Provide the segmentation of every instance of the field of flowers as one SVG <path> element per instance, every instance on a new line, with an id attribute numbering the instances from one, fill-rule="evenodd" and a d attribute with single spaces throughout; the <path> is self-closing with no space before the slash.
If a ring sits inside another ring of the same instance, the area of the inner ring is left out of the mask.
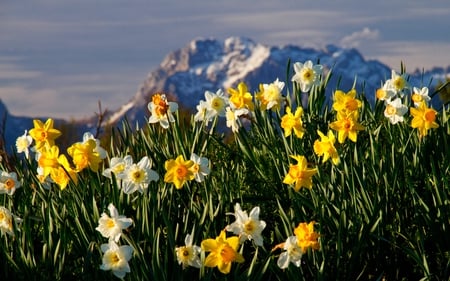
<path id="1" fill-rule="evenodd" d="M 327 99 L 325 91 L 333 70 L 307 60 L 287 65 L 287 82 L 276 80 L 251 91 L 242 81 L 234 88 L 211 92 L 207 90 L 192 116 L 181 115 L 178 104 L 160 93 L 155 93 L 149 102 L 149 123 L 135 125 L 124 122 L 110 132 L 112 138 L 105 140 L 87 133 L 65 150 L 57 145 L 61 133 L 52 120 L 34 120 L 34 126 L 17 138 L 15 155 L 0 164 L 0 280 L 186 280 L 448 280 L 450 275 L 450 133 L 448 100 L 441 108 L 432 108 L 430 101 L 440 90 L 429 89 L 425 80 L 422 85 L 411 85 L 403 68 L 383 81 L 376 93 L 364 93 L 364 83 L 355 81 L 354 89 L 332 89 L 333 95 Z M 370 95 L 376 97 L 373 105 L 365 98 Z"/>

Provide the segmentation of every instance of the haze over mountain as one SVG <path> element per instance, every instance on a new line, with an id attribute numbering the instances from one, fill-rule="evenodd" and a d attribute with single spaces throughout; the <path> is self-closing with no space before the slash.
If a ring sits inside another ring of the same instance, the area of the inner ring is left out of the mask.
<path id="1" fill-rule="evenodd" d="M 202 38 L 194 39 L 185 46 L 168 54 L 163 60 L 159 67 L 149 73 L 135 94 L 130 92 L 130 101 L 119 108 L 111 111 L 106 115 L 109 124 L 118 122 L 126 116 L 131 123 L 144 122 L 149 115 L 147 104 L 151 99 L 151 95 L 157 92 L 164 92 L 175 98 L 179 104 L 194 112 L 199 100 L 204 99 L 205 90 L 215 92 L 219 89 L 225 90 L 230 87 L 236 87 L 239 82 L 244 81 L 249 87 L 250 92 L 257 92 L 259 83 L 270 83 L 278 78 L 290 85 L 290 77 L 286 77 L 287 63 L 304 62 L 308 60 L 319 62 L 328 70 L 333 68 L 333 75 L 327 88 L 327 95 L 331 95 L 337 87 L 341 90 L 349 91 L 356 80 L 356 88 L 358 92 L 363 92 L 369 100 L 373 102 L 375 90 L 386 80 L 390 78 L 391 69 L 378 61 L 364 59 L 357 49 L 345 49 L 330 45 L 323 49 L 304 48 L 299 46 L 288 45 L 281 47 L 267 46 L 243 37 L 230 37 L 224 40 L 218 40 L 211 38 Z M 12 147 L 17 137 L 23 134 L 25 130 L 32 128 L 32 118 L 15 116 L 9 114 L 7 109 L 0 99 L 0 121 L 6 120 L 4 133 L 7 148 Z M 439 82 L 449 76 L 450 66 L 446 68 L 435 68 L 422 72 L 416 71 L 410 74 L 410 83 L 417 87 L 428 86 L 432 88 Z M 94 128 L 95 124 L 94 119 L 86 121 L 79 120 L 77 126 L 82 130 L 88 130 Z M 52 116 L 42 116 L 43 119 Z M 435 99 L 434 104 L 439 103 Z"/>

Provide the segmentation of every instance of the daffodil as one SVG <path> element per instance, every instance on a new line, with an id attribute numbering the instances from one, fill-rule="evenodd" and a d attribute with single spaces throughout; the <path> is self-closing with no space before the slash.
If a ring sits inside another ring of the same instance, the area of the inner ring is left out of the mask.
<path id="1" fill-rule="evenodd" d="M 126 274 L 130 272 L 129 260 L 132 258 L 133 252 L 133 248 L 128 245 L 118 246 L 114 240 L 110 240 L 108 244 L 102 244 L 101 247 L 102 252 L 104 253 L 102 259 L 102 264 L 99 269 L 107 271 L 111 270 L 114 275 L 119 278 L 123 279 Z"/>
<path id="2" fill-rule="evenodd" d="M 317 132 L 320 136 L 320 140 L 316 140 L 313 145 L 314 152 L 319 156 L 323 156 L 322 162 L 325 163 L 328 159 L 332 159 L 333 164 L 337 165 L 340 161 L 339 155 L 336 149 L 334 144 L 335 144 L 336 139 L 332 131 L 328 131 L 327 135 L 325 136 L 322 132 L 318 130 Z"/>
<path id="3" fill-rule="evenodd" d="M 284 136 L 287 137 L 291 135 L 292 131 L 294 131 L 294 133 L 298 138 L 302 138 L 305 132 L 305 128 L 303 127 L 303 123 L 301 118 L 303 114 L 303 108 L 298 106 L 294 114 L 292 114 L 291 109 L 292 108 L 288 107 L 286 109 L 286 114 L 282 117 L 281 122 L 281 126 L 284 130 Z"/>
<path id="4" fill-rule="evenodd" d="M 314 231 L 314 227 L 315 223 L 313 220 L 312 222 L 306 223 L 305 222 L 299 223 L 299 225 L 294 229 L 294 233 L 296 237 L 298 246 L 300 247 L 303 253 L 307 253 L 305 252 L 310 248 L 316 250 L 320 249 L 320 245 L 317 239 L 321 236 L 316 232 Z"/>
<path id="5" fill-rule="evenodd" d="M 38 155 L 38 164 L 42 169 L 42 179 L 44 179 L 51 174 L 52 170 L 57 169 L 59 168 L 60 164 L 58 161 L 59 155 L 59 149 L 56 145 L 49 147 L 43 147 Z"/>
<path id="6" fill-rule="evenodd" d="M 149 123 L 157 123 L 159 122 L 162 128 L 167 129 L 169 126 L 169 122 L 173 122 L 175 121 L 173 113 L 178 110 L 178 104 L 174 102 L 168 102 L 165 94 L 156 94 L 152 96 L 152 101 L 148 104 L 148 108 L 151 114 L 149 119 Z"/>
<path id="7" fill-rule="evenodd" d="M 77 171 L 81 171 L 86 168 L 89 167 L 92 171 L 97 172 L 100 164 L 102 160 L 98 151 L 97 150 L 97 145 L 94 139 L 88 139 L 84 142 L 77 142 L 70 146 L 67 150 L 68 154 L 72 157 L 72 160 L 75 165 Z"/>
<path id="8" fill-rule="evenodd" d="M 51 179 L 57 184 L 58 184 L 61 190 L 64 190 L 67 186 L 71 179 L 74 183 L 77 183 L 78 178 L 77 177 L 77 173 L 70 165 L 65 155 L 59 155 L 58 160 L 59 166 L 56 168 L 51 170 L 50 175 Z"/>
<path id="9" fill-rule="evenodd" d="M 226 234 L 225 231 L 221 231 L 220 235 L 215 238 L 217 239 L 206 239 L 202 241 L 201 246 L 202 250 L 206 252 L 210 252 L 205 260 L 204 265 L 208 267 L 217 267 L 219 271 L 225 274 L 229 273 L 231 269 L 232 262 L 236 262 L 240 263 L 244 262 L 243 256 L 237 251 L 239 247 L 239 238 L 236 236 L 226 238 Z"/>
<path id="10" fill-rule="evenodd" d="M 27 130 L 25 130 L 24 134 L 16 139 L 16 145 L 17 153 L 25 153 L 25 156 L 28 160 L 29 156 L 29 148 L 32 143 L 33 140 L 31 136 L 29 135 L 28 134 Z"/>
<path id="11" fill-rule="evenodd" d="M 413 102 L 415 107 L 418 107 L 422 102 L 428 103 L 430 100 L 431 99 L 428 94 L 429 94 L 429 89 L 426 87 L 419 88 L 415 87 L 413 87 L 413 91 L 411 95 L 411 99 Z"/>
<path id="12" fill-rule="evenodd" d="M 117 175 L 118 178 L 122 180 L 122 188 L 124 193 L 129 194 L 138 191 L 141 193 L 148 188 L 149 183 L 152 181 L 156 181 L 159 179 L 159 175 L 155 171 L 151 169 L 151 162 L 147 156 L 145 156 L 136 164 L 132 164 L 128 166 L 124 172 Z"/>
<path id="13" fill-rule="evenodd" d="M 29 131 L 30 136 L 33 138 L 36 144 L 36 150 L 40 150 L 46 145 L 50 147 L 54 145 L 54 140 L 62 134 L 59 130 L 53 128 L 54 124 L 53 119 L 49 118 L 45 123 L 45 124 L 41 121 L 37 119 L 33 120 L 34 128 Z"/>
<path id="14" fill-rule="evenodd" d="M 391 85 L 391 80 L 390 82 L 389 80 L 385 82 L 382 87 L 376 90 L 376 98 L 381 101 L 384 101 L 389 100 L 397 95 L 395 91 Z"/>
<path id="15" fill-rule="evenodd" d="M 11 172 L 9 173 L 5 171 L 0 171 L 0 194 L 4 193 L 9 195 L 13 195 L 16 190 L 16 189 L 21 187 L 21 183 L 19 182 L 17 178 L 17 174 L 15 172 Z"/>
<path id="16" fill-rule="evenodd" d="M 397 74 L 395 70 L 391 70 L 391 77 L 392 78 L 387 81 L 387 85 L 391 87 L 391 91 L 392 90 L 401 97 L 403 97 L 404 93 L 409 89 L 409 84 L 407 80 L 406 74 Z"/>
<path id="17" fill-rule="evenodd" d="M 16 225 L 23 221 L 18 217 L 13 215 L 10 211 L 10 210 L 2 206 L 0 206 L 0 231 L 2 234 L 7 234 L 11 236 L 14 236 L 14 225 Z"/>
<path id="18" fill-rule="evenodd" d="M 181 189 L 184 184 L 188 181 L 193 180 L 195 176 L 191 168 L 195 163 L 191 160 L 185 160 L 183 156 L 181 155 L 174 159 L 170 159 L 165 162 L 166 173 L 164 177 L 164 181 L 168 183 L 174 183 L 177 189 Z"/>
<path id="19" fill-rule="evenodd" d="M 351 141 L 356 142 L 357 140 L 357 132 L 366 129 L 357 121 L 359 114 L 357 111 L 353 111 L 353 112 L 346 114 L 338 112 L 337 117 L 337 121 L 332 122 L 329 126 L 332 129 L 338 132 L 338 139 L 339 143 L 344 143 L 348 136 Z"/>
<path id="20" fill-rule="evenodd" d="M 392 124 L 396 124 L 400 122 L 403 122 L 405 113 L 408 111 L 408 107 L 401 102 L 403 101 L 399 98 L 396 98 L 392 100 L 387 100 L 385 101 L 385 105 L 384 116 L 389 119 L 390 123 Z"/>
<path id="21" fill-rule="evenodd" d="M 332 106 L 335 111 L 345 113 L 345 114 L 350 113 L 354 111 L 357 111 L 360 107 L 361 109 L 362 104 L 360 100 L 356 99 L 356 95 L 357 93 L 355 89 L 351 89 L 348 93 L 344 93 L 344 92 L 339 90 L 335 91 L 334 96 L 334 101 Z"/>
<path id="22" fill-rule="evenodd" d="M 209 160 L 205 157 L 201 157 L 194 153 L 192 153 L 190 159 L 190 160 L 194 162 L 190 169 L 194 173 L 194 177 L 197 182 L 202 182 L 204 179 L 204 177 L 210 174 L 210 170 L 209 166 L 210 166 Z"/>
<path id="23" fill-rule="evenodd" d="M 231 129 L 233 133 L 237 133 L 238 132 L 240 127 L 239 118 L 240 115 L 245 112 L 245 109 L 240 109 L 236 110 L 228 106 L 226 109 L 226 126 Z"/>
<path id="24" fill-rule="evenodd" d="M 262 110 L 280 110 L 281 102 L 283 98 L 282 93 L 285 83 L 281 81 L 277 78 L 275 81 L 269 84 L 260 84 L 260 91 L 256 95 L 256 99 L 260 100 Z"/>
<path id="25" fill-rule="evenodd" d="M 95 138 L 93 134 L 89 132 L 85 132 L 83 135 L 83 143 L 87 143 L 89 140 L 93 140 L 94 141 L 96 145 L 94 149 L 94 152 L 98 153 L 100 159 L 104 159 L 107 157 L 107 153 L 105 149 L 100 145 L 100 140 Z"/>
<path id="26" fill-rule="evenodd" d="M 439 126 L 436 120 L 437 111 L 433 109 L 428 107 L 426 103 L 422 103 L 416 108 L 410 107 L 410 112 L 413 117 L 411 121 L 411 126 L 418 129 L 420 139 L 428 134 L 428 130 L 434 128 L 438 128 Z"/>
<path id="27" fill-rule="evenodd" d="M 246 84 L 244 82 L 240 82 L 237 87 L 237 89 L 231 88 L 228 89 L 228 93 L 231 95 L 229 99 L 230 105 L 234 107 L 236 109 L 248 109 L 249 111 L 253 111 L 254 107 L 252 99 L 252 95 L 248 92 L 248 88 Z"/>
<path id="28" fill-rule="evenodd" d="M 178 263 L 182 265 L 183 269 L 187 268 L 189 266 L 200 268 L 201 266 L 201 261 L 199 255 L 201 253 L 201 249 L 198 245 L 193 245 L 193 237 L 189 234 L 187 234 L 185 238 L 185 246 L 177 247 L 175 249 L 176 255 L 177 257 Z"/>
<path id="29" fill-rule="evenodd" d="M 294 68 L 295 74 L 291 80 L 298 83 L 302 92 L 307 92 L 315 85 L 320 85 L 320 77 L 322 73 L 323 66 L 319 64 L 313 65 L 312 61 L 309 60 L 304 63 L 297 62 L 294 64 Z"/>
<path id="30" fill-rule="evenodd" d="M 124 156 L 126 157 L 115 157 L 111 158 L 109 162 L 110 167 L 105 169 L 102 174 L 103 175 L 108 178 L 112 179 L 112 173 L 115 175 L 116 179 L 124 178 L 124 172 L 133 164 L 133 160 L 131 156 L 129 155 Z"/>
<path id="31" fill-rule="evenodd" d="M 238 235 L 240 240 L 241 244 L 248 240 L 253 240 L 257 246 L 263 246 L 263 239 L 261 233 L 264 229 L 266 225 L 265 221 L 259 219 L 260 207 L 255 207 L 251 210 L 249 216 L 246 211 L 242 211 L 239 203 L 236 203 L 234 208 L 235 212 L 234 215 L 236 220 L 231 224 L 226 226 L 226 230 Z"/>
<path id="32" fill-rule="evenodd" d="M 122 229 L 126 229 L 132 225 L 133 220 L 122 215 L 119 215 L 118 211 L 114 205 L 111 203 L 108 205 L 109 215 L 103 212 L 99 220 L 99 226 L 95 229 L 102 234 L 102 236 L 118 242 L 122 233 Z"/>
<path id="33" fill-rule="evenodd" d="M 312 188 L 312 176 L 317 173 L 317 168 L 308 168 L 308 164 L 306 159 L 304 156 L 292 155 L 290 157 L 297 161 L 297 165 L 290 164 L 288 172 L 283 181 L 283 183 L 288 184 L 294 184 L 295 191 L 299 191 L 301 187 Z"/>
<path id="34" fill-rule="evenodd" d="M 301 264 L 301 260 L 303 252 L 302 251 L 300 246 L 298 245 L 296 236 L 289 236 L 285 242 L 275 248 L 281 248 L 286 251 L 282 253 L 281 253 L 277 261 L 277 265 L 282 269 L 284 269 L 288 267 L 290 263 L 293 263 L 298 268 Z"/>

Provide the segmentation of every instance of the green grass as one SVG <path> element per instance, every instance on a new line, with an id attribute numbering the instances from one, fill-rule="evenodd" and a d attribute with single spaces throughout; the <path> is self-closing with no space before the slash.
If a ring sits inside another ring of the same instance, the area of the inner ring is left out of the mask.
<path id="1" fill-rule="evenodd" d="M 78 183 L 71 182 L 63 191 L 55 184 L 46 190 L 36 176 L 37 162 L 33 159 L 28 160 L 18 155 L 11 155 L 15 167 L 7 167 L 3 161 L 0 168 L 7 172 L 15 171 L 22 186 L 11 196 L 0 193 L 0 206 L 4 206 L 23 221 L 14 228 L 15 236 L 4 234 L 0 237 L 0 274 L 3 280 L 108 280 L 114 277 L 111 272 L 100 270 L 103 254 L 99 246 L 108 242 L 96 229 L 101 213 L 106 212 L 109 203 L 114 203 L 120 214 L 133 219 L 134 224 L 123 232 L 119 244 L 133 246 L 134 252 L 129 264 L 132 271 L 125 276 L 125 280 L 435 280 L 447 280 L 450 276 L 450 131 L 448 106 L 438 109 L 437 122 L 440 126 L 421 139 L 411 125 L 412 116 L 406 112 L 405 122 L 393 125 L 383 115 L 384 105 L 379 101 L 371 107 L 361 92 L 358 98 L 364 103 L 360 111 L 360 121 L 366 129 L 360 132 L 356 143 L 349 141 L 336 145 L 341 161 L 337 166 L 314 154 L 313 145 L 318 138 L 317 131 L 327 132 L 336 115 L 331 108 L 323 107 L 328 78 L 324 77 L 320 85 L 311 89 L 309 104 L 302 118 L 306 131 L 302 140 L 293 136 L 285 138 L 280 124 L 285 104 L 276 112 L 260 109 L 257 102 L 253 117 L 237 134 L 223 133 L 223 119 L 217 119 L 208 125 L 177 115 L 166 131 L 157 124 L 141 124 L 142 128 L 135 128 L 127 122 L 112 130 L 108 158 L 104 160 L 98 173 L 86 169 L 78 173 Z M 239 249 L 245 259 L 244 264 L 233 263 L 230 274 L 222 274 L 215 268 L 182 268 L 177 261 L 174 248 L 184 245 L 185 234 L 192 234 L 196 245 L 209 238 L 215 238 L 235 218 L 227 214 L 234 212 L 235 203 L 240 203 L 243 210 L 249 211 L 257 205 L 261 208 L 260 218 L 268 224 L 263 231 L 264 247 L 257 247 L 247 240 Z M 161 176 L 158 181 L 150 183 L 143 193 L 124 194 L 117 182 L 102 175 L 102 170 L 110 166 L 107 159 L 131 155 L 136 162 L 146 155 L 152 160 L 152 168 Z M 286 240 L 300 222 L 316 221 L 316 230 L 320 235 L 320 250 L 309 250 L 303 254 L 301 267 L 290 266 L 282 271 L 276 264 L 281 251 L 271 249 Z M 192 152 L 211 160 L 211 172 L 203 182 L 189 181 L 179 190 L 171 183 L 164 182 L 165 161 L 181 155 L 188 160 Z M 318 172 L 313 178 L 313 187 L 296 190 L 283 182 L 294 154 L 305 156 Z M 300 101 L 300 91 L 295 90 L 284 95 Z"/>

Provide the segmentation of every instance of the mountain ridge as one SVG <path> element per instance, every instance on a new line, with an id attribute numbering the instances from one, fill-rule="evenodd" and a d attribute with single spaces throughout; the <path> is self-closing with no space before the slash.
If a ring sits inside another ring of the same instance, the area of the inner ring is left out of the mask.
<path id="1" fill-rule="evenodd" d="M 195 38 L 179 49 L 170 52 L 164 57 L 159 66 L 152 70 L 138 87 L 138 91 L 122 106 L 106 113 L 105 119 L 107 124 L 116 124 L 125 118 L 132 123 L 144 123 L 149 115 L 147 107 L 152 95 L 157 92 L 164 92 L 188 109 L 193 111 L 199 100 L 204 99 L 204 94 L 206 90 L 214 92 L 218 90 L 236 86 L 242 81 L 248 84 L 250 92 L 256 92 L 260 83 L 271 83 L 278 78 L 282 81 L 286 81 L 287 65 L 289 61 L 293 64 L 298 61 L 303 62 L 309 60 L 321 64 L 327 69 L 333 68 L 333 75 L 327 88 L 329 96 L 338 87 L 344 91 L 350 90 L 356 80 L 356 88 L 358 92 L 364 91 L 369 101 L 373 101 L 376 88 L 380 87 L 383 81 L 390 78 L 391 68 L 376 60 L 366 60 L 358 50 L 353 48 L 347 49 L 330 44 L 321 49 L 305 48 L 297 45 L 271 46 L 260 44 L 247 37 L 229 37 L 223 40 L 212 38 Z M 32 117 L 11 116 L 0 98 L 0 118 L 6 118 L 7 121 L 4 134 L 7 148 L 13 145 L 16 138 L 32 127 Z M 446 68 L 438 67 L 422 72 L 417 69 L 409 74 L 411 83 L 418 86 L 434 86 L 438 80 L 443 80 L 450 74 L 450 65 Z M 95 130 L 95 116 L 86 121 L 76 121 L 80 130 Z M 63 123 L 68 121 L 58 120 Z"/>

